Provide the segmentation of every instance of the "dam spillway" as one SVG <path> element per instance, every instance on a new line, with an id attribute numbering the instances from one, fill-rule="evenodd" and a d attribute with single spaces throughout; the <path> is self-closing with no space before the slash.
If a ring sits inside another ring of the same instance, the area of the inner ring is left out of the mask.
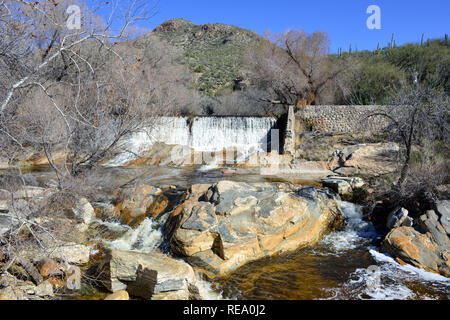
<path id="1" fill-rule="evenodd" d="M 230 148 L 235 148 L 242 154 L 248 154 L 267 150 L 270 131 L 276 127 L 277 119 L 273 117 L 196 117 L 192 118 L 184 117 L 162 117 L 154 119 L 152 125 L 138 133 L 132 134 L 134 135 L 124 142 L 121 149 L 125 151 L 120 154 L 109 163 L 111 165 L 122 165 L 138 157 L 140 153 L 144 152 L 150 149 L 153 144 L 160 142 L 170 145 L 180 145 L 189 147 L 196 151 L 207 152 L 214 152 Z"/>

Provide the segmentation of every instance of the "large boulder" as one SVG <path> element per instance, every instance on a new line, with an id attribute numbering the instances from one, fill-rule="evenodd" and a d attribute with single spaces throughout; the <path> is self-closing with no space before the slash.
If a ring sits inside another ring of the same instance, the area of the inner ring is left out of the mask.
<path id="1" fill-rule="evenodd" d="M 400 260 L 431 272 L 438 273 L 447 277 L 450 277 L 450 242 L 445 246 L 440 245 L 436 242 L 431 233 L 428 232 L 424 234 L 419 232 L 411 227 L 406 227 L 402 226 L 402 227 L 392 229 L 386 237 L 382 245 L 383 250 Z"/>
<path id="2" fill-rule="evenodd" d="M 9 164 L 9 160 L 6 158 L 0 156 L 0 170 L 4 169 L 8 169 L 10 165 Z"/>
<path id="3" fill-rule="evenodd" d="M 6 216 L 0 216 L 0 236 L 1 236 L 9 231 L 11 227 L 12 223 L 13 222 L 11 218 Z"/>
<path id="4" fill-rule="evenodd" d="M 414 228 L 410 225 L 405 226 L 405 217 L 407 217 L 407 211 L 399 209 L 392 216 L 392 220 L 395 220 L 394 228 L 387 235 L 382 245 L 384 250 L 397 258 L 429 271 L 439 273 L 450 278 L 450 238 L 442 222 L 444 216 L 440 213 L 445 211 L 443 208 L 447 203 L 443 201 L 438 201 L 435 206 L 436 210 L 429 210 L 415 221 Z M 400 225 L 400 227 L 395 228 L 396 225 Z"/>
<path id="5" fill-rule="evenodd" d="M 83 265 L 89 262 L 91 253 L 91 248 L 85 245 L 72 242 L 63 242 L 53 238 L 50 240 L 45 238 L 43 241 L 46 245 L 46 251 L 44 251 L 40 248 L 35 246 L 23 249 L 18 252 L 18 256 L 22 257 L 26 260 L 32 261 L 38 265 L 44 260 L 49 258 L 58 261 L 78 265 Z"/>
<path id="6" fill-rule="evenodd" d="M 440 215 L 440 222 L 442 226 L 445 230 L 448 236 L 449 234 L 450 236 L 450 200 L 443 200 L 439 201 L 436 201 L 436 207 L 435 211 Z"/>
<path id="7" fill-rule="evenodd" d="M 53 287 L 51 283 L 47 280 L 38 285 L 35 290 L 35 294 L 38 296 L 43 296 L 41 297 L 48 296 L 53 296 L 54 294 Z"/>
<path id="8" fill-rule="evenodd" d="M 33 166 L 49 166 L 50 164 L 47 155 L 43 154 L 37 154 L 35 155 L 29 159 L 32 163 Z M 53 163 L 65 163 L 63 162 L 67 160 L 67 155 L 65 151 L 66 150 L 60 150 L 53 153 L 52 154 L 52 159 Z"/>
<path id="9" fill-rule="evenodd" d="M 323 178 L 333 174 L 333 172 L 329 170 L 327 162 L 323 161 L 292 161 L 292 163 L 286 164 L 281 163 L 275 167 L 275 171 L 269 167 L 274 173 L 272 175 L 282 178 L 288 181 L 297 179 L 298 180 L 315 180 Z M 264 173 L 264 171 L 261 172 Z"/>
<path id="10" fill-rule="evenodd" d="M 439 245 L 444 247 L 447 246 L 450 248 L 450 240 L 444 228 L 441 223 L 437 212 L 433 210 L 428 210 L 427 212 L 419 217 L 418 225 L 425 233 L 430 233 L 434 241 Z"/>
<path id="11" fill-rule="evenodd" d="M 347 147 L 334 152 L 329 162 L 330 169 L 339 174 L 344 175 L 359 175 L 378 176 L 384 174 L 393 172 L 397 170 L 397 157 L 399 150 L 399 146 L 395 143 L 375 143 L 373 144 L 361 144 Z"/>
<path id="12" fill-rule="evenodd" d="M 73 212 L 75 216 L 81 220 L 80 222 L 81 222 L 77 227 L 79 231 L 83 232 L 87 230 L 89 225 L 93 222 L 95 221 L 95 214 L 94 209 L 87 199 L 85 198 L 81 198 L 76 201 L 75 205 L 72 209 Z"/>
<path id="13" fill-rule="evenodd" d="M 110 291 L 115 292 L 122 290 L 126 290 L 130 295 L 154 300 L 157 299 L 200 299 L 196 276 L 193 269 L 189 265 L 182 261 L 174 259 L 164 254 L 158 252 L 144 253 L 129 251 L 111 250 L 107 255 L 99 270 L 101 276 L 106 277 L 104 283 Z"/>
<path id="14" fill-rule="evenodd" d="M 21 226 L 23 222 L 28 219 L 32 212 L 30 202 L 24 199 L 18 199 L 13 201 L 0 200 L 0 216 L 0 236 L 12 230 Z"/>
<path id="15" fill-rule="evenodd" d="M 146 217 L 156 217 L 164 212 L 164 211 L 168 205 L 168 199 L 163 193 L 162 189 L 143 184 L 136 185 L 125 188 L 120 191 L 118 203 L 114 209 L 115 214 L 119 215 L 122 223 L 135 227 L 141 223 Z"/>
<path id="16" fill-rule="evenodd" d="M 388 215 L 387 219 L 386 226 L 389 230 L 402 226 L 407 226 L 411 227 L 413 222 L 411 218 L 408 215 L 409 211 L 403 208 L 399 208 L 395 210 L 394 210 Z"/>
<path id="17" fill-rule="evenodd" d="M 342 222 L 342 218 L 332 195 L 323 190 L 312 188 L 292 188 L 288 185 L 279 183 L 247 183 L 227 181 L 221 181 L 213 185 L 193 185 L 184 202 L 174 210 L 167 222 L 165 236 L 169 240 L 172 252 L 184 257 L 191 264 L 210 277 L 221 276 L 251 261 L 267 256 L 298 249 L 316 242 L 338 222 Z"/>
<path id="18" fill-rule="evenodd" d="M 0 200 L 0 213 L 5 213 L 9 212 L 9 201 L 5 200 Z"/>
<path id="19" fill-rule="evenodd" d="M 58 264 L 55 260 L 47 258 L 44 258 L 37 263 L 38 270 L 41 276 L 45 278 L 58 271 Z"/>
<path id="20" fill-rule="evenodd" d="M 344 196 L 352 194 L 354 189 L 357 189 L 363 187 L 365 183 L 361 178 L 357 177 L 347 177 L 331 176 L 321 180 L 323 186 L 328 187 L 340 195 Z"/>
<path id="21" fill-rule="evenodd" d="M 53 259 L 57 259 L 72 264 L 84 264 L 89 262 L 91 249 L 87 246 L 81 244 L 71 243 L 65 243 L 58 246 L 49 249 L 49 257 Z"/>
<path id="22" fill-rule="evenodd" d="M 36 287 L 31 281 L 25 281 L 11 277 L 4 276 L 0 278 L 0 300 L 29 300 L 30 296 L 34 296 Z"/>

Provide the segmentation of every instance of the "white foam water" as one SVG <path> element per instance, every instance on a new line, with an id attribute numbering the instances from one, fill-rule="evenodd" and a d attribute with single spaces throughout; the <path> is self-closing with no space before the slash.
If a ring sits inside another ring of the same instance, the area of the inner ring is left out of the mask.
<path id="1" fill-rule="evenodd" d="M 268 135 L 271 129 L 276 124 L 276 119 L 271 117 L 198 117 L 193 119 L 182 117 L 162 117 L 155 120 L 152 127 L 137 133 L 122 143 L 118 149 L 123 150 L 116 156 L 105 164 L 105 166 L 122 166 L 133 160 L 137 159 L 142 153 L 149 150 L 154 143 L 158 142 L 162 142 L 169 145 L 180 145 L 190 147 L 197 151 L 206 152 L 215 152 L 224 150 L 234 148 L 241 153 L 246 154 L 248 150 L 252 150 L 265 151 L 268 140 Z"/>
<path id="2" fill-rule="evenodd" d="M 356 298 L 364 300 L 394 300 L 417 299 L 429 300 L 437 298 L 432 294 L 428 294 L 418 293 L 412 290 L 408 284 L 413 283 L 417 285 L 431 286 L 449 299 L 450 279 L 444 277 L 433 273 L 428 272 L 410 265 L 401 265 L 392 258 L 371 248 L 370 253 L 374 258 L 377 263 L 379 278 L 379 284 L 375 286 L 369 286 L 370 281 L 373 281 L 372 274 L 365 268 L 358 268 L 350 275 L 350 279 L 341 286 L 337 288 L 327 289 L 326 291 L 334 293 L 329 299 L 352 299 Z"/>
<path id="3" fill-rule="evenodd" d="M 157 224 L 150 218 L 146 218 L 136 229 L 132 229 L 127 226 L 121 225 L 115 222 L 103 222 L 103 224 L 115 229 L 127 227 L 129 229 L 121 238 L 111 241 L 104 241 L 105 245 L 111 249 L 140 252 L 143 253 L 150 253 L 156 250 L 161 245 L 163 238 L 161 226 Z M 223 299 L 222 292 L 219 292 L 213 288 L 211 283 L 203 280 L 202 281 L 199 276 L 196 284 L 201 297 L 205 300 L 219 300 Z"/>
<path id="4" fill-rule="evenodd" d="M 192 134 L 191 143 L 189 146 L 199 151 L 220 151 L 227 148 L 235 147 L 239 150 L 244 151 L 252 147 L 262 150 L 267 143 L 267 136 L 271 128 L 275 125 L 276 119 L 268 117 L 200 117 L 194 119 L 192 126 Z"/>
<path id="5" fill-rule="evenodd" d="M 391 267 L 402 271 L 407 273 L 413 277 L 417 277 L 422 279 L 426 281 L 429 281 L 443 284 L 448 285 L 450 290 L 450 279 L 435 273 L 429 272 L 409 264 L 403 265 L 400 264 L 394 259 L 390 256 L 386 254 L 378 252 L 377 250 L 371 249 L 369 251 L 376 261 L 380 263 L 385 263 L 391 265 Z"/>
<path id="6" fill-rule="evenodd" d="M 348 280 L 338 287 L 324 290 L 332 295 L 327 299 L 372 299 L 379 300 L 410 299 L 435 299 L 435 296 L 422 294 L 420 295 L 412 290 L 408 284 L 414 283 L 417 285 L 431 286 L 441 293 L 444 292 L 450 299 L 450 279 L 433 273 L 428 272 L 410 265 L 400 265 L 391 257 L 378 251 L 375 247 L 371 247 L 369 243 L 371 239 L 375 239 L 380 237 L 373 226 L 362 219 L 361 207 L 347 202 L 339 201 L 338 206 L 347 223 L 343 231 L 330 234 L 323 239 L 321 243 L 331 250 L 330 254 L 341 256 L 359 247 L 360 249 L 368 246 L 370 254 L 375 261 L 374 267 L 377 268 L 377 273 L 379 276 L 379 283 L 375 286 L 368 285 L 373 279 L 373 275 L 368 268 L 358 268 L 350 275 Z"/>
<path id="7" fill-rule="evenodd" d="M 352 203 L 343 201 L 337 201 L 338 207 L 346 222 L 346 225 L 343 231 L 330 233 L 323 238 L 320 243 L 331 249 L 330 253 L 338 255 L 345 251 L 356 248 L 357 246 L 361 246 L 361 244 L 370 240 L 375 239 L 379 236 L 372 224 L 363 220 L 362 207 Z"/>
<path id="8" fill-rule="evenodd" d="M 135 229 L 129 229 L 123 236 L 118 239 L 111 241 L 105 241 L 105 243 L 109 248 L 114 249 L 128 251 L 133 251 L 145 253 L 149 253 L 153 251 L 162 243 L 163 237 L 161 230 L 155 224 L 150 218 L 145 218 L 143 222 Z"/>
<path id="9" fill-rule="evenodd" d="M 116 221 L 105 221 L 100 219 L 96 219 L 96 221 L 99 225 L 103 225 L 104 226 L 108 229 L 114 232 L 118 232 L 131 229 L 129 226 L 121 224 L 120 222 Z"/>
<path id="10" fill-rule="evenodd" d="M 213 285 L 209 282 L 204 280 L 197 280 L 197 287 L 199 290 L 200 296 L 205 300 L 224 300 L 223 294 L 222 291 L 218 291 L 211 286 Z M 199 275 L 198 278 L 200 278 Z"/>
<path id="11" fill-rule="evenodd" d="M 395 282 L 393 283 L 390 282 L 386 283 L 387 278 L 387 274 L 380 268 L 381 275 L 380 280 L 381 286 L 373 287 L 368 286 L 370 279 L 370 275 L 365 268 L 357 268 L 351 275 L 349 280 L 337 288 L 332 288 L 324 290 L 334 294 L 327 299 L 349 299 L 372 300 L 403 300 L 415 297 L 414 294 L 408 287 Z"/>

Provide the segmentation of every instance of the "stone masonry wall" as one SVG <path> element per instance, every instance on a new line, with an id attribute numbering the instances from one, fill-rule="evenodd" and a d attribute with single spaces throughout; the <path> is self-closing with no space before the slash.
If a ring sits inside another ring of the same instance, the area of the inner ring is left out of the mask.
<path id="1" fill-rule="evenodd" d="M 283 149 L 285 154 L 289 154 L 294 155 L 295 151 L 295 138 L 296 134 L 295 129 L 295 121 L 296 117 L 294 112 L 294 108 L 293 106 L 289 106 L 288 112 L 287 123 L 285 132 L 284 147 Z"/>
<path id="2" fill-rule="evenodd" d="M 330 133 L 372 133 L 381 132 L 389 123 L 385 117 L 377 116 L 366 118 L 371 114 L 388 110 L 389 106 L 365 105 L 351 105 L 347 106 L 337 105 L 315 105 L 313 106 L 308 106 L 303 110 L 297 111 L 296 116 L 296 120 L 303 123 L 304 127 L 316 131 Z"/>

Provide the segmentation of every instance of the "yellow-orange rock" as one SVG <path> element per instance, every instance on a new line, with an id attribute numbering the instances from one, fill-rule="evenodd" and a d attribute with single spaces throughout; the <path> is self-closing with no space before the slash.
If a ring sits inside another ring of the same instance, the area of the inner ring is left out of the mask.
<path id="1" fill-rule="evenodd" d="M 119 290 L 107 296 L 104 300 L 129 300 L 129 295 L 127 291 L 123 290 Z"/>
<path id="2" fill-rule="evenodd" d="M 402 226 L 391 230 L 386 237 L 382 245 L 382 249 L 399 260 L 404 263 L 409 263 L 419 268 L 449 277 L 450 273 L 449 253 L 448 248 L 450 248 L 450 242 L 444 243 L 438 243 L 431 233 L 429 232 L 423 234 L 411 227 Z"/>
<path id="3" fill-rule="evenodd" d="M 44 259 L 39 262 L 38 267 L 39 272 L 43 277 L 47 277 L 52 273 L 57 270 L 58 265 L 56 261 L 52 259 Z"/>
<path id="4" fill-rule="evenodd" d="M 115 215 L 120 216 L 121 223 L 135 227 L 141 223 L 146 217 L 156 217 L 165 211 L 169 203 L 168 198 L 164 195 L 161 189 L 146 185 L 141 184 L 123 189 L 120 193 L 119 198 L 120 199 L 113 211 Z"/>
<path id="5" fill-rule="evenodd" d="M 66 153 L 62 150 L 52 154 L 52 159 L 54 163 L 63 163 L 66 157 Z M 34 159 L 32 159 L 32 161 L 33 165 L 37 166 L 42 165 L 49 165 L 49 162 L 47 156 L 43 155 L 41 155 Z"/>
<path id="6" fill-rule="evenodd" d="M 288 185 L 276 183 L 246 183 L 227 181 L 221 181 L 213 186 L 193 185 L 187 199 L 176 209 L 169 219 L 166 230 L 166 237 L 170 238 L 171 248 L 173 252 L 186 257 L 189 263 L 196 266 L 211 277 L 223 275 L 246 263 L 263 257 L 294 250 L 315 243 L 337 223 L 343 223 L 334 197 L 323 190 L 308 188 L 291 189 Z"/>

